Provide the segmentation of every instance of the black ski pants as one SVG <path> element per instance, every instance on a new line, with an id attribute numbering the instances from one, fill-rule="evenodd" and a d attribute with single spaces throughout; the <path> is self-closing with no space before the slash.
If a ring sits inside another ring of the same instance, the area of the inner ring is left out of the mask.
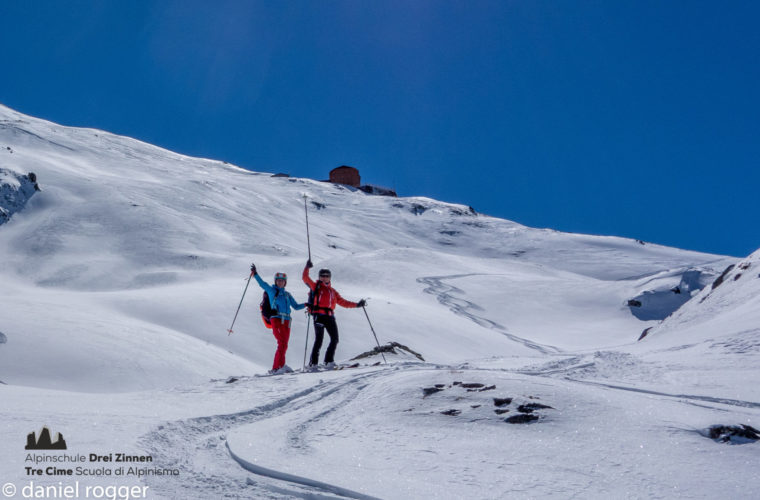
<path id="1" fill-rule="evenodd" d="M 337 324 L 334 317 L 330 315 L 319 314 L 314 316 L 315 338 L 310 360 L 310 365 L 317 365 L 319 361 L 319 353 L 323 342 L 324 332 L 326 329 L 330 337 L 330 341 L 326 351 L 324 361 L 327 363 L 334 362 L 334 357 L 339 339 Z"/>

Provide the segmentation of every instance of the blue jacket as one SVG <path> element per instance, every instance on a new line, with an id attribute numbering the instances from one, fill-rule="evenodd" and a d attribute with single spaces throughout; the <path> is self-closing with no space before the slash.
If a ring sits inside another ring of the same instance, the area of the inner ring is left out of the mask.
<path id="1" fill-rule="evenodd" d="M 277 312 L 277 313 L 271 317 L 278 317 L 284 320 L 290 320 L 291 306 L 296 310 L 300 310 L 306 307 L 306 303 L 298 304 L 290 293 L 283 288 L 272 286 L 267 283 L 257 274 L 254 277 L 262 289 L 266 291 L 269 297 L 270 303 Z"/>

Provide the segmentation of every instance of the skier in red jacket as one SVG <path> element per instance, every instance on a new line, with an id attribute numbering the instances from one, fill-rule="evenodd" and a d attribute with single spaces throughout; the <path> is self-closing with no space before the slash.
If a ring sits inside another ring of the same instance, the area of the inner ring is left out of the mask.
<path id="1" fill-rule="evenodd" d="M 319 282 L 314 282 L 309 275 L 309 269 L 314 266 L 309 259 L 303 271 L 303 282 L 312 290 L 313 299 L 310 306 L 310 312 L 314 318 L 315 338 L 310 360 L 309 366 L 314 367 L 318 365 L 319 353 L 322 345 L 325 328 L 330 336 L 330 342 L 327 348 L 324 361 L 328 367 L 334 366 L 334 355 L 339 341 L 338 328 L 334 316 L 334 310 L 337 305 L 347 308 L 365 307 L 366 302 L 363 298 L 357 302 L 352 302 L 345 299 L 331 286 L 331 272 L 327 269 L 320 269 L 319 274 Z"/>

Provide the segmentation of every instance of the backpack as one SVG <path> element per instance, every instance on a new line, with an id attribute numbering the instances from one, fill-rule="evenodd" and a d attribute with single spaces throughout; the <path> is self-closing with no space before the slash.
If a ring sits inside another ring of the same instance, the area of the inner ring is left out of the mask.
<path id="1" fill-rule="evenodd" d="M 262 300 L 260 304 L 260 308 L 262 317 L 262 320 L 267 328 L 271 329 L 271 317 L 277 314 L 278 311 L 274 308 L 270 302 L 268 293 L 264 290 Z M 275 300 L 279 293 L 279 289 L 276 289 L 275 294 Z"/>
<path id="2" fill-rule="evenodd" d="M 310 314 L 314 314 L 314 308 L 318 289 L 320 285 L 320 283 L 318 280 L 314 289 L 309 290 L 308 298 L 306 304 L 306 309 Z"/>
<path id="3" fill-rule="evenodd" d="M 329 314 L 331 311 L 331 309 L 317 306 L 316 301 L 321 283 L 319 280 L 312 291 L 311 289 L 308 296 L 307 309 L 311 315 L 321 314 Z"/>

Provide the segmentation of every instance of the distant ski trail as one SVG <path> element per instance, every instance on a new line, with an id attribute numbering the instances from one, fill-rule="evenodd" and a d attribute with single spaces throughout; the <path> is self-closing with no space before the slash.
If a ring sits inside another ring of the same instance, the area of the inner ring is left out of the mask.
<path id="1" fill-rule="evenodd" d="M 544 354 L 557 354 L 562 352 L 559 348 L 549 345 L 540 344 L 512 334 L 502 325 L 489 319 L 476 315 L 473 311 L 483 310 L 480 306 L 461 297 L 465 295 L 465 291 L 442 281 L 472 276 L 488 276 L 487 274 L 468 274 L 428 277 L 420 277 L 416 281 L 428 286 L 422 292 L 436 296 L 439 302 L 447 307 L 455 314 L 470 320 L 482 327 L 494 330 L 513 341 Z M 454 294 L 460 295 L 460 297 L 454 296 Z"/>
<path id="2" fill-rule="evenodd" d="M 144 480 L 159 495 L 165 495 L 169 498 L 179 498 L 178 493 L 184 498 L 318 498 L 321 492 L 351 498 L 368 499 L 372 497 L 335 485 L 293 475 L 259 466 L 254 466 L 232 453 L 226 441 L 226 434 L 232 429 L 313 405 L 327 398 L 339 398 L 328 405 L 331 409 L 341 407 L 343 403 L 352 400 L 366 385 L 363 380 L 383 375 L 386 370 L 377 370 L 329 382 L 320 382 L 310 387 L 292 393 L 263 405 L 241 412 L 192 418 L 163 424 L 140 439 L 140 443 L 164 468 L 178 468 L 181 472 L 181 480 L 167 488 L 167 479 L 159 477 L 160 481 L 148 475 Z M 249 473 L 286 482 L 289 487 L 252 479 Z M 232 394 L 245 389 L 245 381 L 241 384 L 235 384 Z M 325 416 L 329 411 L 315 416 L 312 420 L 317 420 Z M 237 466 L 230 467 L 231 462 Z"/>
<path id="3" fill-rule="evenodd" d="M 672 394 L 644 389 L 636 388 L 583 380 L 568 378 L 564 378 L 564 380 L 589 385 L 607 388 L 615 390 L 619 390 L 665 397 L 679 399 L 693 400 L 724 405 L 735 406 L 749 408 L 760 408 L 760 403 L 733 399 L 704 396 L 681 394 Z"/>
<path id="4" fill-rule="evenodd" d="M 21 127 L 15 125 L 5 121 L 0 122 L 0 127 L 11 131 L 15 133 L 17 132 L 23 134 L 30 136 L 42 142 L 74 152 L 76 151 L 72 148 L 42 137 Z"/>

